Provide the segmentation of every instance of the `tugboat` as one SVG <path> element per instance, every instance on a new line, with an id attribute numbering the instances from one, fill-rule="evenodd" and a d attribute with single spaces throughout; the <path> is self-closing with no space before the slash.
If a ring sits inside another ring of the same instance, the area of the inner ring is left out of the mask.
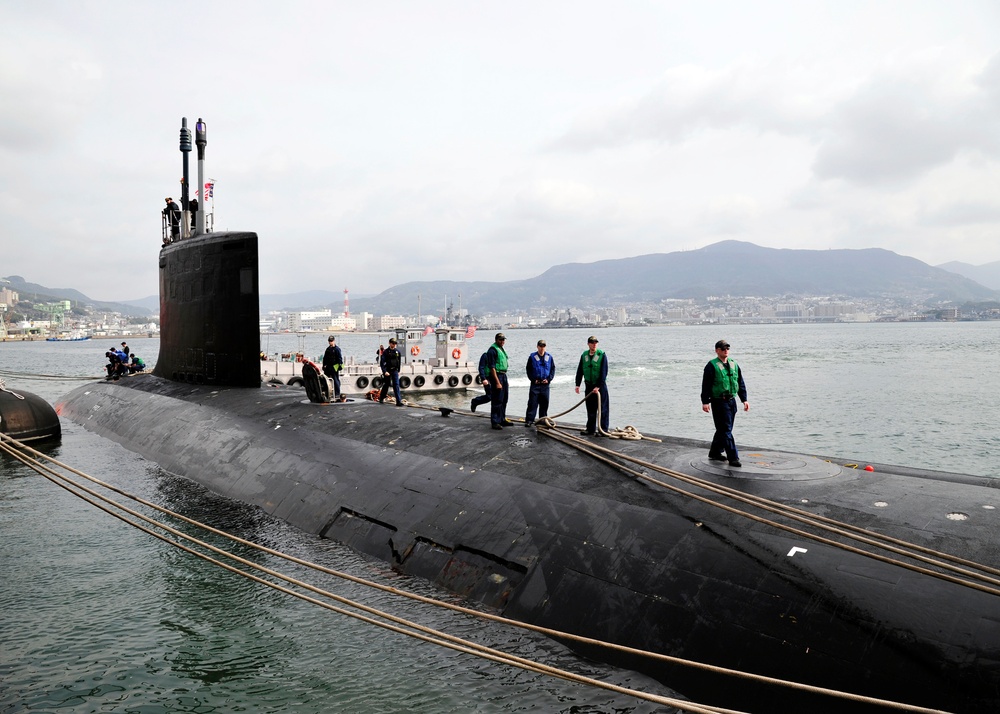
<path id="1" fill-rule="evenodd" d="M 468 333 L 466 329 L 443 326 L 434 330 L 433 354 L 422 346 L 423 335 L 420 331 L 401 328 L 394 330 L 397 346 L 403 359 L 400 371 L 400 391 L 411 393 L 435 393 L 461 391 L 482 383 L 477 369 L 479 360 L 469 361 Z M 382 385 L 382 374 L 377 362 L 355 362 L 352 356 L 345 364 L 340 375 L 342 395 L 351 396 L 362 395 L 373 389 L 380 389 Z M 304 385 L 303 364 L 308 361 L 302 353 L 294 353 L 261 360 L 261 380 L 265 383 L 293 385 Z"/>

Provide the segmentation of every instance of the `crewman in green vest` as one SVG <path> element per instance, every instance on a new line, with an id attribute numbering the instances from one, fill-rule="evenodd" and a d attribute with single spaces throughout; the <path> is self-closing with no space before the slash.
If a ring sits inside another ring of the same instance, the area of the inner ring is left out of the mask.
<path id="1" fill-rule="evenodd" d="M 496 333 L 494 344 L 489 347 L 487 351 L 486 364 L 492 384 L 491 389 L 491 427 L 495 430 L 500 430 L 506 426 L 512 426 L 513 422 L 506 418 L 506 409 L 509 391 L 507 378 L 508 358 L 504 348 L 506 338 L 503 333 Z"/>
<path id="2" fill-rule="evenodd" d="M 714 461 L 728 461 L 731 467 L 742 467 L 732 433 L 733 426 L 737 410 L 736 397 L 742 402 L 744 411 L 748 411 L 750 406 L 747 400 L 747 391 L 739 364 L 729 358 L 730 343 L 720 339 L 715 345 L 717 357 L 709 361 L 704 369 L 701 396 L 703 412 L 711 412 L 715 426 L 715 431 L 708 457 Z"/>
<path id="3" fill-rule="evenodd" d="M 606 436 L 610 430 L 609 397 L 606 383 L 608 372 L 608 362 L 604 351 L 597 348 L 599 341 L 596 336 L 589 336 L 588 341 L 588 350 L 582 353 L 575 378 L 576 391 L 579 395 L 581 382 L 584 382 L 588 417 L 586 428 L 581 434 L 587 436 Z M 596 431 L 598 406 L 598 396 L 600 400 L 601 424 L 601 432 Z"/>

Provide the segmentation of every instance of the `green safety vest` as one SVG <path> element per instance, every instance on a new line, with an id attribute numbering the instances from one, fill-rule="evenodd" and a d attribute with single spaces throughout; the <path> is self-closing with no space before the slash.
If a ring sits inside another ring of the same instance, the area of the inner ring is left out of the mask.
<path id="1" fill-rule="evenodd" d="M 585 382 L 593 384 L 599 382 L 601 375 L 601 361 L 604 355 L 603 350 L 597 349 L 592 357 L 588 349 L 582 353 L 583 377 Z"/>
<path id="2" fill-rule="evenodd" d="M 732 359 L 728 360 L 728 368 L 725 367 L 719 358 L 713 358 L 711 362 L 715 370 L 715 379 L 712 386 L 712 398 L 721 398 L 725 395 L 738 396 L 739 372 L 738 364 Z"/>
<path id="3" fill-rule="evenodd" d="M 496 361 L 495 368 L 497 372 L 506 372 L 508 368 L 508 357 L 503 347 L 495 343 L 492 347 L 496 353 Z"/>

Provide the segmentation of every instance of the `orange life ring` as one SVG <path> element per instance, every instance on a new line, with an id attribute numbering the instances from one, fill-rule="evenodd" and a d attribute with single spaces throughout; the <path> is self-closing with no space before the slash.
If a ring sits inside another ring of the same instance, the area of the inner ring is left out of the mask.
<path id="1" fill-rule="evenodd" d="M 453 350 L 451 354 L 453 358 L 453 359 L 457 360 L 459 359 L 461 355 L 461 350 L 458 348 L 453 349 Z"/>
<path id="2" fill-rule="evenodd" d="M 420 347 L 415 345 L 413 346 L 412 346 L 410 350 L 411 356 L 418 356 L 420 353 Z"/>

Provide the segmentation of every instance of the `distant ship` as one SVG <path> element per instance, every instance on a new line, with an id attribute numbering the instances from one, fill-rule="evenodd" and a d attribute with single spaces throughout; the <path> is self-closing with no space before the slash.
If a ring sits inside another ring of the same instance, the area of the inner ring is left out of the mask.
<path id="1" fill-rule="evenodd" d="M 679 658 L 828 689 L 965 714 L 1000 712 L 1000 480 L 883 465 L 866 473 L 821 457 L 744 448 L 742 470 L 708 460 L 706 442 L 664 437 L 663 442 L 589 439 L 578 449 L 520 424 L 497 433 L 475 415 L 415 408 L 397 409 L 358 400 L 323 405 L 302 399 L 300 389 L 260 389 L 257 234 L 201 233 L 165 245 L 159 253 L 161 341 L 154 377 L 80 386 L 58 406 L 63 416 L 225 496 L 253 504 L 307 532 L 335 540 L 517 620 Z M 647 673 L 699 703 L 759 713 L 886 711 L 876 706 L 785 686 L 773 680 L 742 677 L 591 645 L 566 642 L 584 655 Z"/>
<path id="2" fill-rule="evenodd" d="M 46 338 L 46 341 L 55 342 L 71 342 L 91 340 L 92 336 L 90 335 L 78 335 L 54 336 Z"/>

